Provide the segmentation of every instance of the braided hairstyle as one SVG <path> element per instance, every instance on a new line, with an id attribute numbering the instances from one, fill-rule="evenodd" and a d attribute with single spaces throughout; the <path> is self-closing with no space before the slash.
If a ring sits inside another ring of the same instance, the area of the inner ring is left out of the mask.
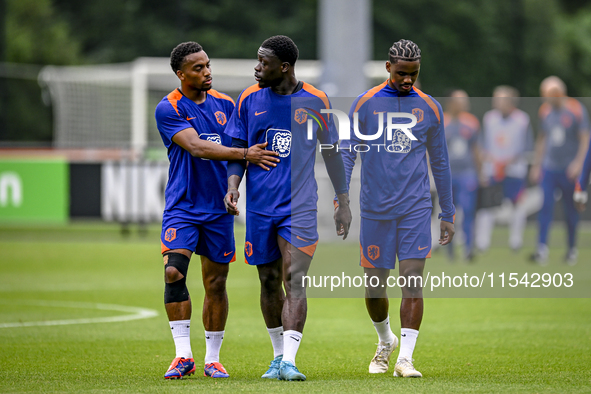
<path id="1" fill-rule="evenodd" d="M 395 63 L 399 60 L 408 61 L 421 61 L 421 51 L 417 44 L 409 40 L 401 39 L 393 44 L 389 51 L 389 57 L 391 63 Z"/>
<path id="2" fill-rule="evenodd" d="M 195 53 L 197 53 L 203 50 L 202 46 L 195 42 L 190 41 L 182 43 L 176 46 L 171 53 L 170 60 L 170 64 L 172 69 L 176 74 L 176 71 L 181 69 L 184 60 L 186 56 Z"/>

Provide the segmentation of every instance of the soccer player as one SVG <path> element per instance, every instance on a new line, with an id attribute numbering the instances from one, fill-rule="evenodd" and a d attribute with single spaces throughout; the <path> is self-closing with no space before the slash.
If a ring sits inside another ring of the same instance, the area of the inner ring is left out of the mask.
<path id="1" fill-rule="evenodd" d="M 533 149 L 533 133 L 528 114 L 517 108 L 519 93 L 516 89 L 510 86 L 503 85 L 495 88 L 493 92 L 493 109 L 484 114 L 483 123 L 483 151 L 484 155 L 483 171 L 487 184 L 502 184 L 504 197 L 510 200 L 513 206 L 510 224 L 509 246 L 515 251 L 519 250 L 523 243 L 523 232 L 526 224 L 527 214 L 523 201 L 528 166 L 526 155 Z M 495 208 L 481 209 L 477 221 L 477 245 L 480 250 L 486 250 L 490 245 L 495 216 Z"/>
<path id="2" fill-rule="evenodd" d="M 360 230 L 361 264 L 368 278 L 368 284 L 379 283 L 376 287 L 367 286 L 365 296 L 366 307 L 379 337 L 379 343 L 374 357 L 369 366 L 369 373 L 384 373 L 388 370 L 390 356 L 399 343 L 391 329 L 388 312 L 387 279 L 399 256 L 399 275 L 405 278 L 406 286 L 402 287 L 403 298 L 400 306 L 401 336 L 400 352 L 395 367 L 394 376 L 409 377 L 422 377 L 421 373 L 414 368 L 412 357 L 423 315 L 422 278 L 426 258 L 430 257 L 431 241 L 430 221 L 432 209 L 426 156 L 428 151 L 433 175 L 442 208 L 439 243 L 444 246 L 453 240 L 455 208 L 452 202 L 451 174 L 445 137 L 443 112 L 438 102 L 413 86 L 419 74 L 421 63 L 421 51 L 413 41 L 401 40 L 394 43 L 390 49 L 386 69 L 389 74 L 388 80 L 360 95 L 353 104 L 350 111 L 353 126 L 357 116 L 360 134 L 374 134 L 386 120 L 385 112 L 414 114 L 417 122 L 411 130 L 415 140 L 401 130 L 394 131 L 390 140 L 385 132 L 384 143 L 379 150 L 377 146 L 360 149 L 361 153 L 361 226 Z M 341 148 L 349 184 L 356 156 L 355 146 L 364 142 L 352 129 L 352 139 L 343 141 Z"/>
<path id="3" fill-rule="evenodd" d="M 545 101 L 539 109 L 540 129 L 536 143 L 534 163 L 530 172 L 530 180 L 535 183 L 541 182 L 544 198 L 543 206 L 538 215 L 539 229 L 539 235 L 537 251 L 530 258 L 539 264 L 547 264 L 549 252 L 547 240 L 554 209 L 554 193 L 557 188 L 561 191 L 565 210 L 568 234 L 568 251 L 565 257 L 565 262 L 570 265 L 575 265 L 577 260 L 576 239 L 576 228 L 579 216 L 574 204 L 573 198 L 576 182 L 581 174 L 589 143 L 590 133 L 588 113 L 584 106 L 576 99 L 567 97 L 567 90 L 563 81 L 554 75 L 543 80 L 540 87 L 540 92 Z"/>
<path id="4" fill-rule="evenodd" d="M 449 150 L 449 155 L 452 178 L 453 203 L 457 207 L 461 207 L 463 212 L 462 227 L 465 239 L 465 259 L 472 262 L 474 256 L 473 250 L 474 228 L 478 183 L 478 178 L 480 171 L 480 150 L 478 142 L 480 126 L 478 119 L 469 112 L 469 101 L 467 93 L 463 90 L 454 90 L 450 94 L 446 104 L 446 111 L 444 115 L 445 134 Z M 448 249 L 453 259 L 453 242 Z"/>
<path id="5" fill-rule="evenodd" d="M 331 117 L 319 118 L 321 110 L 331 108 L 325 93 L 296 78 L 294 66 L 298 57 L 298 49 L 294 42 L 286 36 L 273 36 L 264 41 L 258 51 L 258 63 L 255 68 L 255 78 L 258 83 L 244 90 L 239 97 L 237 107 L 226 130 L 237 146 L 251 146 L 257 143 L 268 142 L 270 148 L 279 153 L 282 161 L 268 173 L 250 165 L 246 174 L 247 184 L 245 258 L 247 263 L 257 267 L 261 286 L 260 300 L 262 312 L 273 346 L 274 358 L 263 378 L 286 380 L 305 380 L 306 376 L 297 369 L 295 359 L 301 340 L 307 313 L 306 293 L 301 279 L 308 271 L 318 240 L 317 225 L 317 186 L 314 176 L 314 167 L 317 139 L 323 144 L 337 146 L 338 136 Z M 335 214 L 337 233 L 346 238 L 351 220 L 342 158 L 336 149 L 322 151 L 327 170 L 337 194 L 340 205 Z M 228 192 L 224 200 L 229 213 L 239 215 L 236 204 L 239 197 L 238 187 L 244 172 L 244 162 L 235 162 L 228 165 Z M 313 115 L 321 122 L 322 128 L 313 122 L 313 131 L 306 128 Z"/>
<path id="6" fill-rule="evenodd" d="M 161 240 L 165 274 L 165 306 L 176 348 L 176 356 L 165 375 L 166 379 L 178 379 L 194 373 L 195 367 L 190 344 L 190 321 L 192 308 L 186 281 L 190 259 L 193 253 L 200 255 L 205 296 L 203 310 L 206 344 L 204 375 L 216 378 L 229 377 L 219 360 L 219 352 L 221 347 L 228 310 L 228 303 L 225 285 L 229 267 L 228 263 L 235 260 L 235 249 L 233 229 L 233 217 L 227 214 L 223 202 L 227 185 L 225 160 L 245 159 L 261 167 L 262 172 L 274 167 L 279 160 L 275 153 L 265 150 L 265 144 L 259 144 L 247 149 L 229 147 L 231 140 L 223 131 L 234 108 L 234 102 L 230 97 L 212 89 L 212 76 L 209 58 L 200 45 L 194 42 L 184 42 L 175 47 L 171 54 L 171 67 L 179 79 L 181 86 L 170 93 L 158 104 L 155 115 L 160 135 L 167 149 L 170 163 L 169 178 L 165 192 L 166 203 L 163 218 Z"/>

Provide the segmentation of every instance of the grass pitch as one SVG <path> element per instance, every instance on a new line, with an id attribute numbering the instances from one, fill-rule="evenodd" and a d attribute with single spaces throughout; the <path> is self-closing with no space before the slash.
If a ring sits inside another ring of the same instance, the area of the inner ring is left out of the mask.
<path id="1" fill-rule="evenodd" d="M 256 269 L 244 265 L 241 257 L 231 266 L 228 284 L 230 312 L 220 359 L 232 378 L 214 380 L 198 374 L 180 381 L 164 381 L 163 375 L 174 356 L 174 348 L 163 306 L 163 275 L 158 226 L 150 227 L 145 239 L 133 234 L 123 239 L 116 225 L 76 223 L 65 227 L 0 227 L 0 392 L 137 392 L 172 393 L 202 391 L 305 392 L 368 392 L 393 391 L 418 393 L 449 392 L 512 392 L 535 393 L 591 392 L 591 299 L 429 299 L 425 301 L 425 316 L 414 355 L 416 368 L 425 376 L 420 379 L 393 378 L 393 364 L 387 374 L 369 375 L 366 370 L 374 352 L 377 337 L 366 313 L 362 299 L 310 299 L 308 320 L 297 360 L 299 369 L 309 377 L 307 382 L 266 381 L 260 378 L 272 358 L 272 348 L 260 313 Z M 187 280 L 194 304 L 192 339 L 194 357 L 199 365 L 204 355 L 204 344 L 200 313 L 203 294 L 197 260 L 193 259 Z M 505 249 L 503 229 L 495 233 L 495 246 L 478 260 L 477 265 L 501 268 L 524 263 L 524 255 L 512 255 Z M 591 261 L 591 230 L 582 229 L 579 239 L 580 253 L 578 269 Z M 47 324 L 57 321 L 70 323 L 74 319 L 87 319 L 90 323 L 18 327 L 5 327 L 12 323 Z M 147 314 L 154 309 L 160 315 L 140 320 L 97 322 L 123 316 Z M 559 225 L 552 235 L 557 241 L 551 252 L 558 259 L 564 252 Z M 390 302 L 394 332 L 398 334 L 398 298 Z M 358 254 L 358 244 L 332 246 L 338 249 L 351 248 L 351 255 Z M 445 254 L 435 256 L 428 264 L 445 263 Z M 237 228 L 238 251 L 242 247 L 243 229 Z M 534 229 L 528 229 L 527 238 L 533 241 Z M 121 305 L 141 309 L 121 310 Z M 465 268 L 456 263 L 454 270 Z"/>

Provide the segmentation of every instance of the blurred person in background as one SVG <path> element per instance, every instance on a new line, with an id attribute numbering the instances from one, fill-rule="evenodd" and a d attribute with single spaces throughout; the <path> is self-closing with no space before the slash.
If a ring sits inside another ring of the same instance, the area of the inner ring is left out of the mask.
<path id="1" fill-rule="evenodd" d="M 474 221 L 476 210 L 478 179 L 481 165 L 478 139 L 480 124 L 477 118 L 469 112 L 469 99 L 467 93 L 463 90 L 454 90 L 449 94 L 444 115 L 445 132 L 448 148 L 452 178 L 453 202 L 456 208 L 461 207 L 463 213 L 462 226 L 465 242 L 464 256 L 466 260 L 472 261 L 474 257 L 473 249 L 474 229 Z M 453 242 L 448 250 L 451 257 L 454 258 Z"/>
<path id="2" fill-rule="evenodd" d="M 568 234 L 568 250 L 564 261 L 570 265 L 576 264 L 577 257 L 576 242 L 576 231 L 579 215 L 575 208 L 575 203 L 573 199 L 576 182 L 581 174 L 589 143 L 590 134 L 588 114 L 586 109 L 577 99 L 567 97 L 567 90 L 563 81 L 554 75 L 543 80 L 540 87 L 540 92 L 545 101 L 539 109 L 540 127 L 536 143 L 534 163 L 530 173 L 530 180 L 535 183 L 541 183 L 544 197 L 543 205 L 538 215 L 539 229 L 538 247 L 535 253 L 531 255 L 531 260 L 539 264 L 546 264 L 549 254 L 547 243 L 548 239 L 548 233 L 553 216 L 555 197 L 555 191 L 559 190 L 562 194 L 565 211 Z"/>
<path id="3" fill-rule="evenodd" d="M 588 198 L 587 188 L 589 184 L 589 180 L 591 173 L 591 138 L 588 148 L 581 175 L 578 181 L 575 186 L 575 191 L 573 197 L 575 204 L 576 209 L 580 212 L 582 212 L 586 209 L 586 205 Z"/>
<path id="4" fill-rule="evenodd" d="M 529 114 L 517 108 L 519 93 L 516 89 L 510 86 L 503 85 L 495 88 L 493 92 L 492 104 L 493 109 L 484 114 L 482 143 L 483 155 L 483 174 L 484 183 L 489 185 L 502 184 L 503 196 L 511 201 L 512 207 L 510 222 L 509 246 L 515 251 L 520 250 L 523 244 L 523 234 L 526 223 L 527 213 L 523 202 L 528 166 L 526 154 L 533 149 L 533 134 Z M 480 210 L 477 221 L 477 237 L 476 242 L 479 250 L 487 250 L 490 246 L 497 208 L 489 208 Z"/>

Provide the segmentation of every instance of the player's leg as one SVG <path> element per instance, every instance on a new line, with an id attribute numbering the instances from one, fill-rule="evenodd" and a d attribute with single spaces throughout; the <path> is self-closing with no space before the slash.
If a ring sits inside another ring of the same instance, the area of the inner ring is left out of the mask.
<path id="1" fill-rule="evenodd" d="M 378 336 L 378 346 L 369 366 L 369 373 L 383 373 L 387 372 L 391 355 L 398 345 L 398 339 L 393 333 L 390 325 L 389 314 L 389 302 L 387 292 L 387 279 L 391 269 L 395 268 L 396 258 L 396 220 L 373 220 L 361 217 L 360 232 L 360 265 L 364 268 L 364 272 L 368 277 L 368 285 L 365 290 L 365 302 L 367 310 Z"/>
<path id="2" fill-rule="evenodd" d="M 261 376 L 264 378 L 277 379 L 278 377 L 280 364 L 283 358 L 284 348 L 284 329 L 282 321 L 282 314 L 285 297 L 282 285 L 282 259 L 280 258 L 269 263 L 257 265 L 258 274 L 261 287 L 260 298 L 260 305 L 263 316 L 272 344 L 274 357 L 270 364 L 269 369 Z"/>
<path id="3" fill-rule="evenodd" d="M 226 282 L 229 269 L 229 264 L 225 263 L 217 263 L 204 256 L 201 256 L 202 270 L 202 276 L 205 293 L 203 306 L 202 317 L 205 332 L 206 352 L 204 361 L 205 367 L 204 375 L 216 378 L 224 378 L 229 376 L 221 364 L 219 356 L 224 336 L 226 323 L 228 312 L 228 299 L 226 289 Z"/>
<path id="4" fill-rule="evenodd" d="M 274 218 L 246 211 L 246 227 L 245 260 L 250 265 L 256 265 L 261 288 L 260 293 L 260 305 L 262 313 L 273 348 L 274 357 L 267 371 L 263 374 L 261 378 L 277 379 L 279 371 L 279 366 L 283 356 L 283 327 L 281 317 L 285 297 L 282 285 L 282 264 L 281 253 L 276 240 L 277 232 Z"/>
<path id="5" fill-rule="evenodd" d="M 400 350 L 395 369 L 395 376 L 410 377 L 422 377 L 421 373 L 415 370 L 412 358 L 422 320 L 424 306 L 422 292 L 422 277 L 425 263 L 425 259 L 407 259 L 399 261 L 399 276 L 406 278 L 406 284 L 402 289 L 402 299 L 400 308 L 401 334 Z"/>
<path id="6" fill-rule="evenodd" d="M 483 208 L 478 211 L 476 218 L 476 233 L 475 241 L 477 249 L 482 252 L 486 251 L 490 247 L 493 229 L 494 229 L 495 221 L 496 208 Z M 491 186 L 495 182 L 492 177 L 490 180 Z"/>
<path id="7" fill-rule="evenodd" d="M 548 240 L 548 232 L 549 232 L 553 216 L 554 204 L 554 192 L 556 187 L 557 173 L 552 171 L 544 170 L 542 177 L 541 185 L 543 193 L 543 204 L 541 209 L 538 213 L 539 235 L 537 249 L 535 253 L 531 256 L 531 260 L 539 264 L 546 265 L 549 253 L 547 244 Z"/>
<path id="8" fill-rule="evenodd" d="M 278 225 L 277 243 L 281 251 L 282 259 L 283 286 L 285 287 L 285 301 L 283 306 L 282 319 L 284 330 L 284 350 L 280 368 L 279 380 L 306 380 L 306 376 L 299 371 L 296 366 L 296 356 L 302 340 L 307 314 L 307 306 L 306 289 L 303 282 L 303 277 L 307 275 L 318 240 L 318 235 L 316 229 L 316 211 L 305 213 L 297 214 L 284 218 Z"/>
<path id="9" fill-rule="evenodd" d="M 463 229 L 465 240 L 465 257 L 467 261 L 473 261 L 474 257 L 473 249 L 474 239 L 474 225 L 476 212 L 477 194 L 478 181 L 475 175 L 467 175 L 462 180 L 461 194 L 460 199 L 463 212 L 462 231 Z M 452 243 L 447 246 L 451 246 L 453 242 Z"/>
<path id="10" fill-rule="evenodd" d="M 387 279 L 391 269 L 377 268 L 368 268 L 364 267 L 364 272 L 368 279 L 368 286 L 365 290 L 365 302 L 366 308 L 378 335 L 378 346 L 375 354 L 369 365 L 369 373 L 384 373 L 388 371 L 389 365 L 391 355 L 398 345 L 398 339 L 393 333 L 390 325 L 389 316 L 389 301 L 387 293 Z"/>
<path id="11" fill-rule="evenodd" d="M 461 200 L 462 192 L 462 186 L 460 182 L 461 177 L 460 173 L 456 175 L 452 175 L 452 195 L 453 203 L 457 210 L 460 208 L 464 209 L 462 198 Z M 448 255 L 452 261 L 455 260 L 455 243 L 453 242 L 448 245 L 447 249 Z M 462 224 L 465 220 L 465 217 L 463 217 Z"/>
<path id="12" fill-rule="evenodd" d="M 205 333 L 206 352 L 204 362 L 204 375 L 216 378 L 226 378 L 230 376 L 220 362 L 220 351 L 224 336 L 228 310 L 228 299 L 226 289 L 226 283 L 229 270 L 229 263 L 235 261 L 235 246 L 233 230 L 233 217 L 229 215 L 223 215 L 200 225 L 201 235 L 195 252 L 201 256 L 202 279 L 205 292 L 203 306 L 202 317 Z"/>
<path id="13" fill-rule="evenodd" d="M 394 376 L 409 377 L 422 377 L 421 373 L 416 370 L 413 365 L 413 354 L 423 315 L 423 301 L 422 286 L 423 272 L 426 258 L 430 257 L 430 250 L 424 247 L 431 244 L 430 221 L 429 209 L 425 208 L 408 214 L 404 217 L 398 220 L 397 230 L 398 234 L 397 241 L 399 264 L 399 276 L 404 278 L 402 289 L 402 299 L 400 308 L 401 336 L 400 350 L 395 369 Z"/>
<path id="14" fill-rule="evenodd" d="M 562 196 L 567 227 L 567 234 L 568 250 L 564 262 L 571 265 L 576 265 L 578 255 L 576 247 L 576 231 L 579 218 L 579 214 L 575 207 L 573 197 L 575 187 L 575 183 L 570 182 L 565 173 L 560 179 L 560 188 L 562 192 Z"/>
<path id="15" fill-rule="evenodd" d="M 165 273 L 165 283 L 164 302 L 176 350 L 176 355 L 165 375 L 165 379 L 180 379 L 184 376 L 194 374 L 195 368 L 190 341 L 190 322 L 192 310 L 191 300 L 186 284 L 186 280 L 190 259 L 199 238 L 199 232 L 197 226 L 191 222 L 183 222 L 172 216 L 164 216 L 161 237 L 161 242 Z"/>
<path id="16" fill-rule="evenodd" d="M 527 217 L 526 209 L 524 205 L 525 187 L 525 179 L 515 178 L 510 178 L 506 178 L 507 186 L 507 195 L 513 204 L 513 209 L 510 220 L 510 227 L 509 244 L 512 250 L 517 251 L 523 246 L 523 233 L 525 228 Z"/>
<path id="17" fill-rule="evenodd" d="M 165 375 L 165 379 L 182 379 L 183 376 L 192 375 L 195 371 L 195 366 L 192 353 L 190 341 L 190 322 L 192 310 L 191 302 L 186 284 L 186 277 L 190 259 L 192 252 L 187 249 L 169 249 L 163 255 L 165 270 L 165 306 L 176 350 L 176 355 Z"/>

